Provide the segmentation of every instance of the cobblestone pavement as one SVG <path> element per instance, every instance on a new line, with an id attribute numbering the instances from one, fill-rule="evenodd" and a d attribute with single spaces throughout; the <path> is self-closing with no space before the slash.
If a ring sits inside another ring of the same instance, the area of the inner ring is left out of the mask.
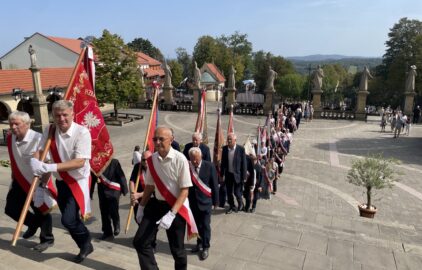
<path id="1" fill-rule="evenodd" d="M 422 154 L 422 126 L 411 127 L 411 135 L 393 139 L 391 132 L 381 133 L 378 121 L 374 116 L 366 122 L 331 120 L 316 120 L 302 124 L 294 136 L 294 141 L 286 162 L 284 172 L 278 181 L 278 193 L 270 200 L 259 200 L 256 214 L 240 213 L 225 216 L 223 209 L 217 209 L 212 216 L 212 236 L 210 256 L 206 261 L 200 261 L 197 256 L 188 253 L 189 269 L 393 269 L 422 269 Z M 379 208 L 374 221 L 358 217 L 357 204 L 365 200 L 362 189 L 346 182 L 346 174 L 351 164 L 352 159 L 361 157 L 369 153 L 379 153 L 399 159 L 403 163 L 397 166 L 403 173 L 398 184 L 391 189 L 377 190 L 374 204 Z M 108 126 L 115 149 L 115 157 L 121 161 L 126 175 L 130 176 L 132 151 L 135 144 L 143 145 L 149 112 L 145 110 L 128 110 L 145 115 L 144 119 L 127 124 L 123 127 Z M 133 223 L 127 236 L 122 234 L 106 247 L 102 241 L 93 243 L 98 250 L 91 255 L 93 261 L 84 268 L 75 265 L 67 269 L 96 268 L 95 260 L 100 260 L 100 252 L 108 249 L 124 252 L 132 263 L 118 269 L 138 269 L 136 254 L 131 247 L 131 240 L 137 227 Z M 196 121 L 196 114 L 180 112 L 159 112 L 159 124 L 173 127 L 178 142 L 182 144 L 188 143 Z M 234 128 L 238 136 L 238 143 L 243 144 L 248 135 L 255 136 L 258 123 L 264 124 L 264 117 L 235 115 Z M 162 269 L 172 269 L 170 255 L 165 234 L 160 230 L 157 260 Z M 0 206 L 4 208 L 4 201 L 8 188 L 10 172 L 8 168 L 0 168 Z M 209 147 L 213 148 L 216 119 L 216 103 L 208 106 Z M 88 225 L 94 236 L 99 236 L 101 226 L 99 221 L 98 200 L 94 198 L 93 203 L 95 217 Z M 10 239 L 14 223 L 9 221 L 4 224 L 0 223 L 0 239 Z M 122 197 L 121 202 L 121 219 L 124 224 L 127 216 L 128 198 Z M 7 159 L 7 150 L 3 145 L 0 149 L 0 159 Z M 60 231 L 59 213 L 54 213 L 54 225 Z M 223 131 L 227 129 L 228 116 L 222 116 Z M 9 252 L 9 248 L 0 241 L 0 248 Z M 57 254 L 68 252 L 65 245 Z M 186 248 L 192 247 L 195 242 L 189 241 Z M 72 240 L 67 239 L 69 246 L 73 246 Z M 2 220 L 9 219 L 3 215 Z"/>

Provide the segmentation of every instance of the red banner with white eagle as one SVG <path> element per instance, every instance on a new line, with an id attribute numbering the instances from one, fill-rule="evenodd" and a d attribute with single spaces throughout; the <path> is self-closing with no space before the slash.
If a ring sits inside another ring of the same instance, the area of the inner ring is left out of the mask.
<path id="1" fill-rule="evenodd" d="M 112 158 L 113 152 L 113 148 L 108 131 L 107 129 L 95 95 L 95 91 L 93 85 L 95 85 L 95 70 L 93 70 L 93 55 L 91 46 L 83 49 L 77 63 L 67 90 L 64 99 L 72 101 L 74 105 L 74 121 L 79 124 L 84 126 L 89 129 L 92 140 L 91 160 L 90 161 L 91 169 L 96 175 L 100 175 L 102 172 L 108 165 Z"/>

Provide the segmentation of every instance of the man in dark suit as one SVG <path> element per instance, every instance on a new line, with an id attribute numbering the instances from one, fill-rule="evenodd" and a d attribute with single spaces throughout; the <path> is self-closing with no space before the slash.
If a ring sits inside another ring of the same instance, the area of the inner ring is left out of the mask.
<path id="1" fill-rule="evenodd" d="M 98 177 L 91 173 L 92 181 L 98 181 L 98 194 L 100 207 L 103 235 L 98 239 L 104 240 L 112 238 L 120 233 L 119 199 L 121 194 L 126 195 L 128 192 L 128 188 L 126 178 L 119 161 L 116 159 L 112 159 L 110 163 L 102 174 Z M 112 229 L 112 224 L 113 222 L 114 232 Z"/>
<path id="2" fill-rule="evenodd" d="M 227 137 L 227 145 L 223 147 L 222 151 L 221 174 L 224 177 L 227 193 L 228 202 L 230 207 L 226 212 L 226 214 L 231 214 L 232 212 L 236 212 L 242 209 L 243 205 L 242 196 L 242 190 L 243 184 L 246 180 L 246 157 L 244 148 L 241 146 L 236 144 L 236 135 L 233 133 L 229 133 Z M 235 209 L 234 200 L 234 196 L 236 197 L 238 205 Z"/>
<path id="3" fill-rule="evenodd" d="M 183 153 L 189 161 L 190 159 L 189 154 L 189 150 L 193 147 L 199 147 L 202 153 L 202 160 L 205 160 L 211 162 L 211 160 L 210 151 L 208 146 L 202 143 L 202 134 L 199 132 L 195 132 L 192 136 L 192 142 L 185 145 L 185 147 Z"/>
<path id="4" fill-rule="evenodd" d="M 189 190 L 189 201 L 193 215 L 197 225 L 199 236 L 197 239 L 197 246 L 191 252 L 197 252 L 201 250 L 200 257 L 201 260 L 205 260 L 208 256 L 210 246 L 211 230 L 211 212 L 212 206 L 216 207 L 218 203 L 218 181 L 215 166 L 210 162 L 202 159 L 201 149 L 198 147 L 192 147 L 189 151 L 191 176 L 193 185 Z"/>

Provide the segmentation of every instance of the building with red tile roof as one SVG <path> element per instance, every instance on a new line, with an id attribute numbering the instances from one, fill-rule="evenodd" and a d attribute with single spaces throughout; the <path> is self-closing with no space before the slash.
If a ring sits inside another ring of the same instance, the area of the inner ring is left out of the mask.
<path id="1" fill-rule="evenodd" d="M 28 51 L 29 46 L 32 45 L 32 48 L 36 51 L 37 59 L 37 66 L 41 68 L 62 67 L 74 67 L 75 64 L 79 56 L 81 50 L 80 45 L 83 39 L 79 38 L 75 39 L 47 36 L 37 32 L 31 36 L 24 39 L 24 41 L 19 44 L 0 58 L 0 69 L 24 69 L 30 67 L 30 57 Z"/>
<path id="2" fill-rule="evenodd" d="M 216 89 L 220 90 L 223 87 L 226 80 L 224 76 L 214 63 L 204 63 L 200 70 L 201 72 L 201 85 L 207 89 L 207 90 L 212 89 Z"/>

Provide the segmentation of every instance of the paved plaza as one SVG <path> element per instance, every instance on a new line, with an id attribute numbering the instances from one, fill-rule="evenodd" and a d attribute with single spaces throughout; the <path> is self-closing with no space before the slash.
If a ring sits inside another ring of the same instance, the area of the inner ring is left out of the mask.
<path id="1" fill-rule="evenodd" d="M 301 124 L 299 130 L 294 134 L 293 143 L 278 184 L 278 193 L 270 200 L 259 200 L 256 213 L 241 213 L 226 215 L 224 209 L 216 209 L 212 216 L 212 234 L 210 255 L 206 261 L 200 261 L 197 255 L 188 252 L 189 269 L 237 270 L 298 269 L 345 270 L 422 269 L 422 125 L 412 126 L 410 135 L 394 139 L 391 132 L 381 133 L 377 117 L 370 117 L 367 122 L 332 120 L 316 120 Z M 131 244 L 137 226 L 133 221 L 127 236 L 123 233 L 110 242 L 93 240 L 95 250 L 80 266 L 69 261 L 78 249 L 60 223 L 60 214 L 56 210 L 53 214 L 56 241 L 54 246 L 41 254 L 30 249 L 39 241 L 35 238 L 18 241 L 17 247 L 11 247 L 10 242 L 16 223 L 2 213 L 0 220 L 0 269 L 121 269 L 139 269 L 137 254 Z M 345 179 L 352 160 L 369 153 L 382 153 L 388 157 L 395 157 L 403 163 L 396 167 L 402 171 L 401 181 L 392 188 L 376 191 L 374 204 L 379 208 L 374 220 L 359 217 L 357 204 L 365 200 L 363 189 L 350 184 Z M 115 149 L 115 155 L 121 162 L 127 177 L 130 177 L 132 152 L 136 144 L 143 145 L 149 114 L 148 110 L 127 110 L 145 115 L 144 119 L 127 124 L 123 127 L 108 126 Z M 184 144 L 190 142 L 196 119 L 196 113 L 159 111 L 159 124 L 174 128 L 177 142 Z M 264 117 L 234 115 L 234 128 L 238 138 L 238 143 L 243 144 L 247 137 L 256 135 L 257 125 L 265 122 Z M 160 230 L 156 256 L 160 269 L 174 269 L 165 233 Z M 0 208 L 4 209 L 5 199 L 10 181 L 10 168 L 0 167 Z M 94 216 L 87 224 L 94 238 L 101 236 L 101 228 L 97 196 L 92 201 Z M 213 149 L 217 103 L 208 106 L 209 147 Z M 120 203 L 122 228 L 126 222 L 129 205 L 129 197 L 122 197 Z M 0 159 L 8 159 L 6 146 L 0 146 Z M 226 115 L 222 117 L 222 127 L 226 132 L 228 119 Z M 191 240 L 186 244 L 187 249 L 192 248 L 197 240 Z"/>

